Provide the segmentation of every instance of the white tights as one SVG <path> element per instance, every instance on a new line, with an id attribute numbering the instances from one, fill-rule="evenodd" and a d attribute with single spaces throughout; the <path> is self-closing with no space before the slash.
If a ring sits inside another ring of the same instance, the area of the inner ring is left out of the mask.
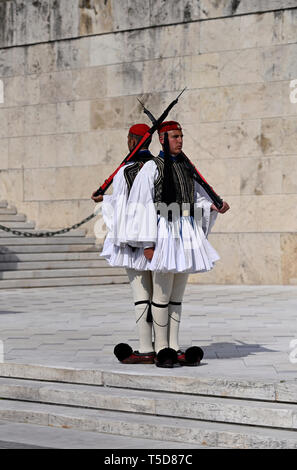
<path id="1" fill-rule="evenodd" d="M 152 342 L 152 323 L 147 321 L 147 315 L 151 300 L 152 300 L 152 275 L 151 271 L 138 271 L 131 269 L 126 269 L 130 284 L 132 289 L 135 306 L 135 313 L 139 336 L 139 352 L 142 353 L 152 352 L 154 350 Z"/>
<path id="2" fill-rule="evenodd" d="M 161 349 L 169 347 L 176 350 L 179 350 L 179 327 L 180 323 L 182 306 L 181 305 L 188 277 L 188 273 L 169 273 L 153 272 L 153 296 L 152 311 L 155 340 L 155 350 L 157 354 Z"/>

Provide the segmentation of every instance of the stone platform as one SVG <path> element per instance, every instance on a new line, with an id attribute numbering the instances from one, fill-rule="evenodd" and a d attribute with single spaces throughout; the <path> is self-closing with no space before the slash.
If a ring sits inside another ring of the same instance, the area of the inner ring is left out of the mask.
<path id="1" fill-rule="evenodd" d="M 100 448 L 100 436 L 126 439 L 126 448 L 151 448 L 156 440 L 169 448 L 185 446 L 216 448 L 297 448 L 297 368 L 294 341 L 297 337 L 296 318 L 297 286 L 201 286 L 188 284 L 186 291 L 180 337 L 182 346 L 199 345 L 204 349 L 205 355 L 201 365 L 194 368 L 187 367 L 164 370 L 151 365 L 121 365 L 113 355 L 114 344 L 125 341 L 137 350 L 137 338 L 130 287 L 123 285 L 7 290 L 0 291 L 0 339 L 3 343 L 3 361 L 0 365 L 0 418 L 8 425 L 54 426 L 60 429 L 97 433 Z M 0 425 L 0 440 L 6 441 L 2 434 Z M 37 440 L 30 444 L 45 445 Z"/>

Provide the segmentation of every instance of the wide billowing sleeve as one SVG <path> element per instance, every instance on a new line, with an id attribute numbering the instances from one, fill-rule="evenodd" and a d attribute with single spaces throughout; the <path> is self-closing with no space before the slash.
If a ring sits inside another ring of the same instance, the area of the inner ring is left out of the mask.
<path id="1" fill-rule="evenodd" d="M 207 237 L 211 230 L 216 220 L 218 213 L 215 211 L 211 211 L 212 201 L 209 196 L 203 188 L 199 183 L 195 181 L 195 203 L 196 207 L 203 209 L 202 223 L 202 227 L 206 237 Z"/>
<path id="2" fill-rule="evenodd" d="M 157 215 L 154 203 L 154 183 L 158 174 L 157 165 L 152 161 L 148 161 L 143 167 L 135 179 L 131 189 L 127 205 L 126 220 L 126 232 L 128 244 L 134 247 L 146 247 L 155 245 L 157 238 Z"/>
<path id="3" fill-rule="evenodd" d="M 126 244 L 126 208 L 128 196 L 128 189 L 124 175 L 124 168 L 123 166 L 115 176 L 113 182 L 113 194 L 104 196 L 102 206 L 102 213 L 103 219 L 107 227 L 109 240 L 117 246 L 122 246 Z"/>

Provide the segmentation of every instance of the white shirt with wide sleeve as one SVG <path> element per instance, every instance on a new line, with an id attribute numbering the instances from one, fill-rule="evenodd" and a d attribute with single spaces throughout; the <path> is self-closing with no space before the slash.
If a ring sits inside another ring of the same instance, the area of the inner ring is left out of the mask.
<path id="1" fill-rule="evenodd" d="M 106 259 L 110 265 L 135 269 L 135 262 L 145 264 L 145 258 L 143 253 L 143 249 L 138 248 L 134 249 L 127 244 L 126 227 L 127 220 L 126 215 L 126 207 L 129 193 L 127 184 L 125 178 L 124 171 L 127 166 L 125 165 L 118 171 L 113 180 L 113 194 L 104 196 L 102 204 L 102 214 L 104 222 L 108 230 L 108 232 L 104 242 L 103 249 L 100 255 Z"/>

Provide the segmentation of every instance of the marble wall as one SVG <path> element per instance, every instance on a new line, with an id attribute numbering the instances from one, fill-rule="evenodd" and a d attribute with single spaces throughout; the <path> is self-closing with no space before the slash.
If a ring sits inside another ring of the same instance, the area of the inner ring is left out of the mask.
<path id="1" fill-rule="evenodd" d="M 231 210 L 219 218 L 210 239 L 222 257 L 211 273 L 191 276 L 191 282 L 249 284 L 296 284 L 297 220 L 297 105 L 292 98 L 292 80 L 297 79 L 297 0 L 230 1 L 224 0 L 74 0 L 69 9 L 69 0 L 42 0 L 38 1 L 0 0 L 0 89 L 3 93 L 0 103 L 0 199 L 6 199 L 37 222 L 38 228 L 60 228 L 76 222 L 93 211 L 90 195 L 112 171 L 127 153 L 127 130 L 135 121 L 148 122 L 136 98 L 140 97 L 157 116 L 186 85 L 187 90 L 171 113 L 171 118 L 179 120 L 184 128 L 184 149 L 216 190 L 231 205 Z M 156 153 L 160 147 L 155 136 L 151 149 Z M 90 222 L 87 227 L 89 235 L 94 231 Z"/>

